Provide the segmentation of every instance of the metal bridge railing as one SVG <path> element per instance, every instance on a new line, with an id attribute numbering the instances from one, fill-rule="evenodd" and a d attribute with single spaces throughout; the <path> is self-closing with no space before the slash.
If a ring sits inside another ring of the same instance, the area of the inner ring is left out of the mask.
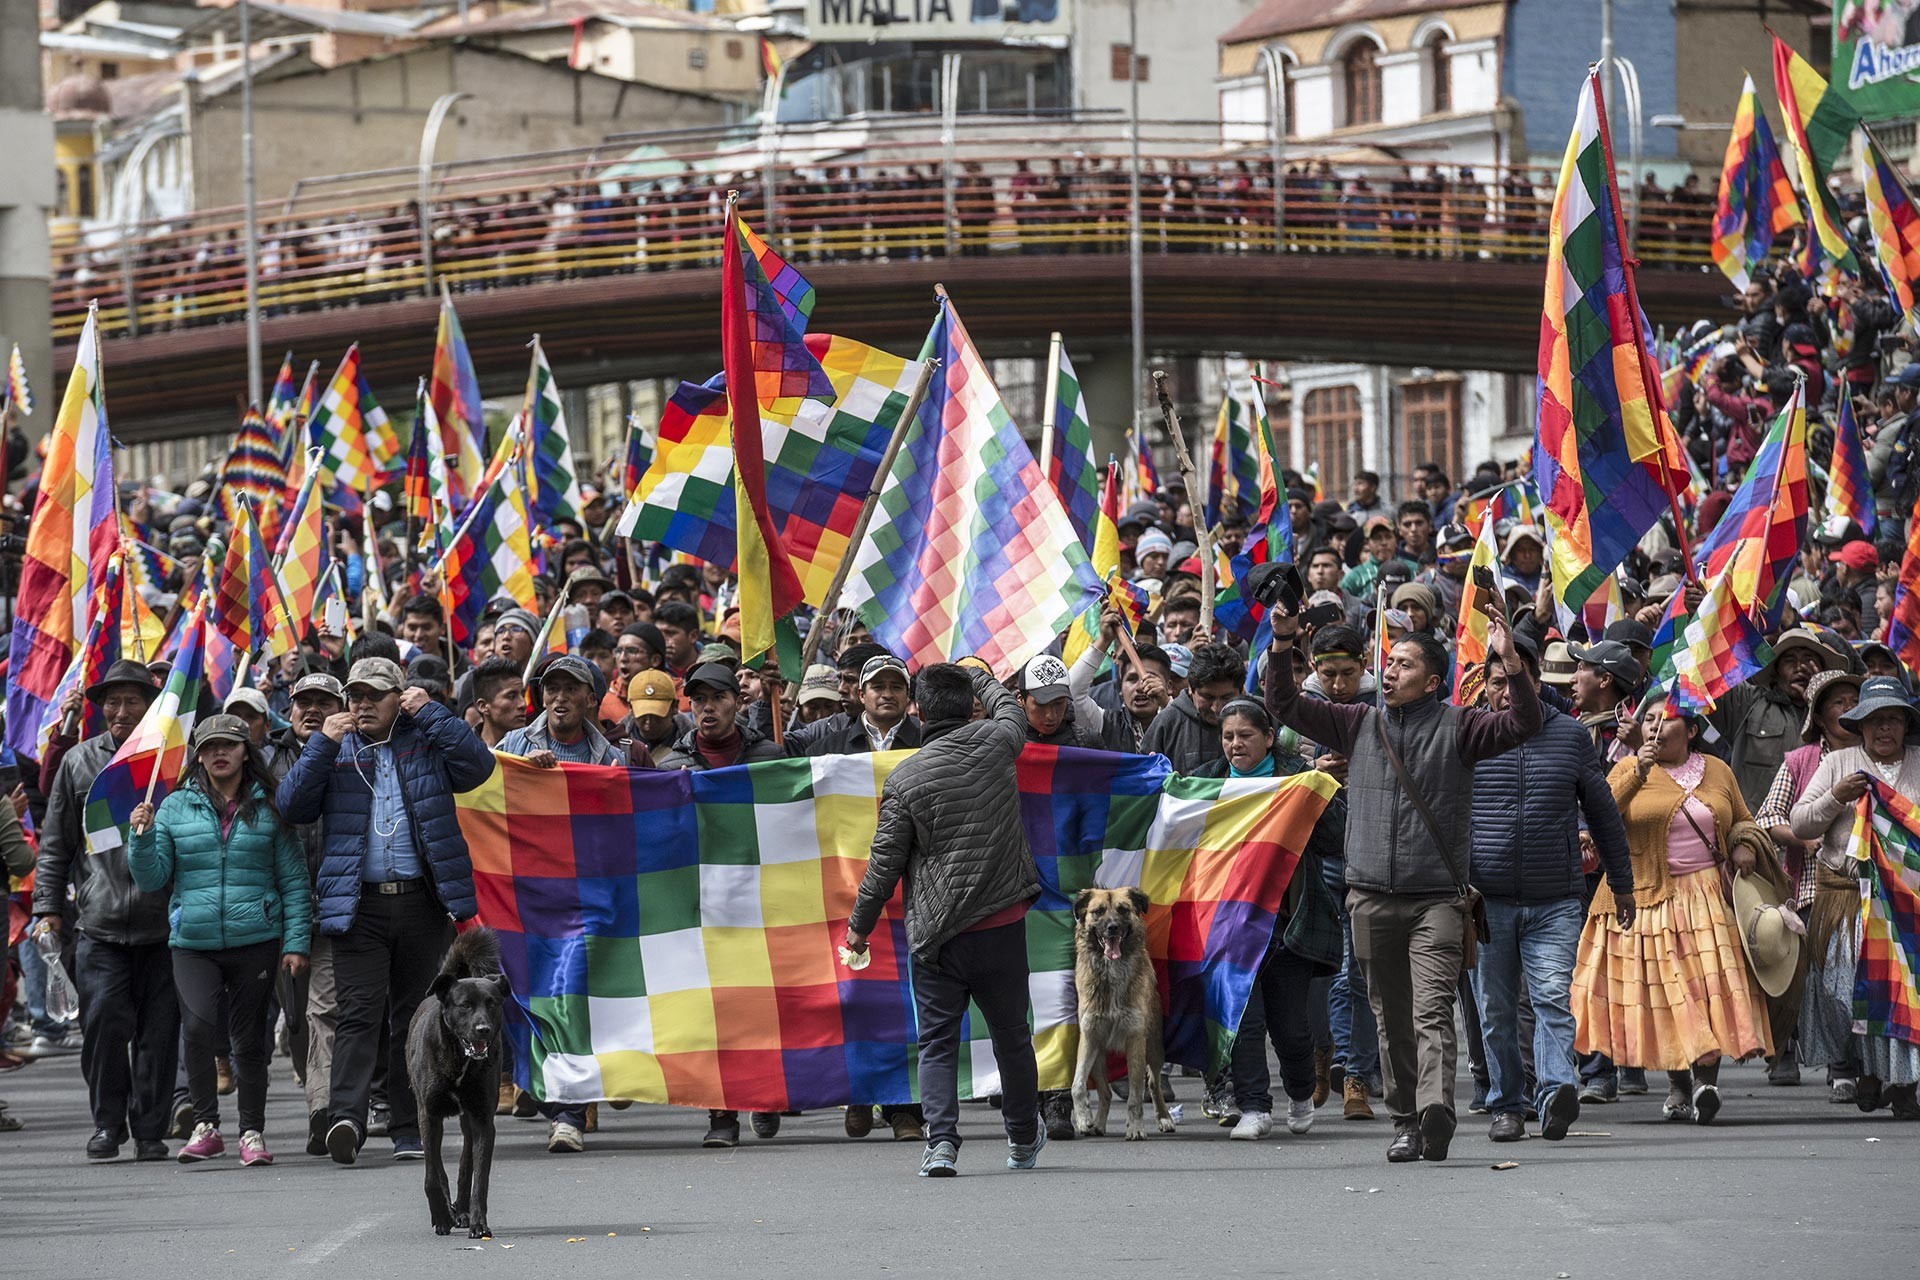
<path id="1" fill-rule="evenodd" d="M 736 187 L 746 216 L 796 264 L 1038 254 L 1124 255 L 1129 249 L 1126 161 L 1095 152 L 1042 160 L 1009 138 L 991 134 L 955 151 L 951 167 L 924 141 L 870 141 L 854 163 L 796 148 L 796 166 L 779 162 L 773 150 L 686 152 L 643 161 L 614 146 L 447 166 L 434 185 L 432 283 L 422 267 L 416 185 L 397 171 L 350 176 L 326 191 L 328 205 L 261 214 L 259 303 L 267 316 L 300 314 L 420 296 L 442 283 L 456 293 L 531 286 L 593 276 L 681 270 L 717 265 L 724 192 Z M 1142 241 L 1146 254 L 1325 254 L 1465 260 L 1539 260 L 1544 254 L 1554 175 L 1540 170 L 1314 163 L 1289 168 L 1276 202 L 1266 158 L 1197 148 L 1198 140 L 1168 129 L 1142 161 Z M 96 298 L 103 336 L 126 335 L 239 322 L 247 306 L 240 210 L 227 208 L 137 229 L 117 245 L 64 249 L 55 264 L 55 341 L 71 341 Z M 1645 269 L 1701 270 L 1708 262 L 1710 203 L 1643 202 L 1636 256 Z M 772 191 L 750 163 L 774 156 Z"/>

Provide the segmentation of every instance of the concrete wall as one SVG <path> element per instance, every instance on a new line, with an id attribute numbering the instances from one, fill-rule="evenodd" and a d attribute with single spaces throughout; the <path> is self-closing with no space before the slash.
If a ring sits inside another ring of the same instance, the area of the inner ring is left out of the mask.
<path id="1" fill-rule="evenodd" d="M 16 342 L 20 345 L 38 406 L 32 418 L 21 424 L 33 435 L 44 434 L 57 408 L 60 390 L 52 376 L 50 294 L 50 253 L 47 214 L 55 201 L 54 129 L 42 106 L 37 0 L 0 0 L 0 138 L 6 161 L 0 164 L 0 362 L 4 362 Z"/>
<path id="2" fill-rule="evenodd" d="M 301 177 L 417 164 L 421 131 L 431 105 L 442 92 L 465 91 L 475 96 L 459 104 L 443 126 L 438 152 L 440 159 L 511 154 L 591 145 L 612 132 L 719 124 L 725 121 L 729 108 L 717 101 L 680 95 L 504 54 L 447 46 L 258 84 L 255 89 L 256 161 L 260 199 L 277 200 Z M 193 152 L 196 202 L 202 208 L 240 203 L 240 100 L 236 89 L 198 104 Z"/>
<path id="3" fill-rule="evenodd" d="M 1138 53 L 1150 59 L 1147 78 L 1140 84 L 1140 112 L 1143 119 L 1212 119 L 1216 112 L 1213 87 L 1216 71 L 1217 47 L 1212 40 L 1256 9 L 1259 0 L 1138 0 Z M 1073 70 L 1076 103 L 1081 109 L 1127 109 L 1130 97 L 1129 81 L 1112 77 L 1111 45 L 1128 43 L 1128 6 L 1125 0 L 1076 0 L 1073 6 Z"/>
<path id="4" fill-rule="evenodd" d="M 1681 3 L 1675 9 L 1675 35 L 1680 65 L 1687 70 L 1676 87 L 1676 111 L 1688 121 L 1731 123 L 1745 72 L 1753 74 L 1758 99 L 1784 152 L 1786 146 L 1772 76 L 1772 42 L 1761 20 L 1762 6 L 1756 2 L 1745 7 Z M 1678 136 L 1678 155 L 1701 169 L 1703 180 L 1711 191 L 1726 152 L 1727 129 L 1681 131 Z M 1765 23 L 1805 56 L 1812 51 L 1814 42 L 1808 19 L 1776 3 L 1764 6 Z M 1819 39 L 1824 44 L 1829 35 L 1823 30 Z"/>
<path id="5" fill-rule="evenodd" d="M 688 30 L 633 29 L 609 24 L 593 24 L 583 40 L 583 66 L 601 74 L 654 86 L 738 98 L 759 99 L 761 75 L 757 37 L 741 33 Z M 519 52 L 534 58 L 566 64 L 573 49 L 572 29 L 548 29 L 474 37 L 476 43 Z M 692 51 L 705 51 L 705 68 L 692 66 Z"/>

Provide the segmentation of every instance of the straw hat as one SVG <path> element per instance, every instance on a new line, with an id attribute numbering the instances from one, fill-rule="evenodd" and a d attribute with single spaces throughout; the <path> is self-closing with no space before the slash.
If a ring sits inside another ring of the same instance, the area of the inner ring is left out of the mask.
<path id="1" fill-rule="evenodd" d="M 1743 871 L 1735 876 L 1733 887 L 1734 918 L 1750 966 L 1760 987 L 1770 997 L 1780 997 L 1792 983 L 1805 928 L 1790 906 L 1785 903 L 1769 879 Z"/>

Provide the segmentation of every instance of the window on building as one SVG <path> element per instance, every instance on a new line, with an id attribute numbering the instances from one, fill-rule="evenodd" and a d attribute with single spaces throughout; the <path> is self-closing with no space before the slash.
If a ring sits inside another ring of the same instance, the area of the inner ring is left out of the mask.
<path id="1" fill-rule="evenodd" d="M 688 67 L 693 70 L 704 70 L 707 65 L 707 52 L 705 48 L 696 46 L 688 48 L 687 55 Z"/>
<path id="2" fill-rule="evenodd" d="M 1435 32 L 1429 39 L 1426 46 L 1429 63 L 1432 114 L 1449 114 L 1453 109 L 1450 59 L 1448 55 L 1449 40 L 1444 32 Z"/>
<path id="3" fill-rule="evenodd" d="M 744 42 L 737 40 L 728 40 L 725 49 L 727 58 L 732 61 L 738 61 L 744 57 Z"/>
<path id="4" fill-rule="evenodd" d="M 1355 42 L 1343 59 L 1344 84 L 1347 114 L 1346 123 L 1350 126 L 1378 124 L 1382 115 L 1382 86 L 1378 59 L 1379 48 L 1370 41 L 1362 39 Z"/>
<path id="5" fill-rule="evenodd" d="M 1404 384 L 1401 395 L 1402 443 L 1400 454 L 1408 468 L 1427 462 L 1437 464 L 1450 476 L 1460 475 L 1459 383 L 1455 381 L 1428 381 Z"/>
<path id="6" fill-rule="evenodd" d="M 1117 81 L 1127 81 L 1132 74 L 1133 58 L 1132 47 L 1127 44 L 1110 44 L 1110 79 Z"/>
<path id="7" fill-rule="evenodd" d="M 75 211 L 79 217 L 90 219 L 96 215 L 95 198 L 95 177 L 93 164 L 89 161 L 80 164 L 76 170 L 76 190 Z"/>
<path id="8" fill-rule="evenodd" d="M 99 73 L 99 78 L 103 81 L 111 80 L 119 78 L 121 74 L 121 68 L 119 63 L 114 61 L 104 61 L 100 64 Z"/>
<path id="9" fill-rule="evenodd" d="M 1305 462 L 1309 468 L 1317 465 L 1323 493 L 1344 494 L 1348 491 L 1352 474 L 1359 464 L 1358 457 L 1364 424 L 1358 386 L 1345 385 L 1308 391 L 1302 403 L 1302 422 Z"/>

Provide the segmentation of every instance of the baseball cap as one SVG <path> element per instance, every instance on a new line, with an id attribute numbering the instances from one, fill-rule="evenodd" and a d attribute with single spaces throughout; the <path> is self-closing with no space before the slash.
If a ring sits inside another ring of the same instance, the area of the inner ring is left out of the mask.
<path id="1" fill-rule="evenodd" d="M 257 689 L 251 688 L 242 688 L 231 691 L 223 706 L 223 712 L 230 712 L 237 706 L 243 706 L 264 718 L 270 714 L 266 696 Z"/>
<path id="2" fill-rule="evenodd" d="M 1852 541 L 1843 545 L 1836 551 L 1829 554 L 1827 558 L 1829 562 L 1842 564 L 1857 571 L 1875 568 L 1879 561 L 1878 553 L 1872 545 L 1864 541 Z M 1916 368 L 1910 365 L 1906 368 Z"/>
<path id="3" fill-rule="evenodd" d="M 817 702 L 827 702 L 837 705 L 842 702 L 837 669 L 830 664 L 816 663 L 805 670 L 796 701 L 799 706 Z"/>
<path id="4" fill-rule="evenodd" d="M 1509 554 L 1521 539 L 1530 539 L 1538 545 L 1544 546 L 1544 541 L 1538 529 L 1530 524 L 1518 524 L 1508 531 L 1502 546 L 1502 555 Z"/>
<path id="5" fill-rule="evenodd" d="M 1162 646 L 1163 651 L 1166 655 L 1173 675 L 1183 679 L 1188 675 L 1193 657 L 1193 652 L 1188 646 L 1176 643 Z"/>
<path id="6" fill-rule="evenodd" d="M 306 693 L 319 692 L 338 700 L 344 704 L 345 699 L 344 690 L 340 682 L 332 675 L 324 672 L 314 672 L 300 678 L 291 688 L 290 697 L 297 698 Z"/>
<path id="7" fill-rule="evenodd" d="M 1057 702 L 1068 695 L 1068 671 L 1059 658 L 1045 653 L 1031 658 L 1022 669 L 1019 680 L 1020 691 L 1042 704 Z"/>
<path id="8" fill-rule="evenodd" d="M 648 670 L 634 674 L 627 687 L 628 701 L 634 715 L 670 716 L 676 707 L 677 695 L 672 679 L 665 671 Z"/>
<path id="9" fill-rule="evenodd" d="M 1603 640 L 1591 646 L 1567 644 L 1566 654 L 1574 663 L 1594 666 L 1612 678 L 1617 686 L 1624 690 L 1638 688 L 1642 675 L 1641 666 L 1625 643 L 1617 640 Z"/>
<path id="10" fill-rule="evenodd" d="M 249 728 L 239 717 L 222 713 L 212 716 L 196 725 L 192 735 L 192 748 L 196 751 L 213 741 L 251 742 Z"/>
<path id="11" fill-rule="evenodd" d="M 881 654 L 870 658 L 862 665 L 858 684 L 863 687 L 882 672 L 890 670 L 897 671 L 903 680 L 907 678 L 907 666 L 902 660 L 891 654 Z M 837 674 L 836 672 L 835 685 L 837 698 Z"/>
<path id="12" fill-rule="evenodd" d="M 576 655 L 566 654 L 550 658 L 537 678 L 542 684 L 557 675 L 567 676 L 591 690 L 596 687 L 594 668 L 587 660 Z"/>
<path id="13" fill-rule="evenodd" d="M 1651 649 L 1654 638 L 1653 632 L 1643 623 L 1630 618 L 1617 620 L 1605 627 L 1604 636 L 1605 641 L 1622 643 L 1630 647 L 1636 646 Z"/>
<path id="14" fill-rule="evenodd" d="M 1171 555 L 1173 548 L 1173 542 L 1167 534 L 1157 528 L 1148 528 L 1139 537 L 1134 548 L 1136 559 L 1143 558 L 1147 555 L 1158 552 Z"/>
<path id="15" fill-rule="evenodd" d="M 1377 514 L 1367 518 L 1363 526 L 1363 536 L 1370 536 L 1375 529 L 1385 529 L 1391 532 L 1395 530 L 1394 522 L 1386 516 Z"/>
<path id="16" fill-rule="evenodd" d="M 702 686 L 737 695 L 740 691 L 733 668 L 717 662 L 708 662 L 701 665 L 686 678 L 685 687 L 690 693 L 695 686 Z"/>
<path id="17" fill-rule="evenodd" d="M 1920 388 L 1920 363 L 1910 363 L 1901 367 L 1889 380 L 1892 385 L 1911 389 Z"/>
<path id="18" fill-rule="evenodd" d="M 740 662 L 740 657 L 731 647 L 717 642 L 713 642 L 702 646 L 696 656 L 696 663 L 703 666 L 709 664 L 724 664 L 736 667 Z"/>
<path id="19" fill-rule="evenodd" d="M 405 679 L 404 673 L 398 664 L 390 659 L 379 657 L 367 657 L 354 662 L 344 686 L 349 689 L 356 685 L 364 686 L 381 693 L 398 691 L 403 687 Z"/>

